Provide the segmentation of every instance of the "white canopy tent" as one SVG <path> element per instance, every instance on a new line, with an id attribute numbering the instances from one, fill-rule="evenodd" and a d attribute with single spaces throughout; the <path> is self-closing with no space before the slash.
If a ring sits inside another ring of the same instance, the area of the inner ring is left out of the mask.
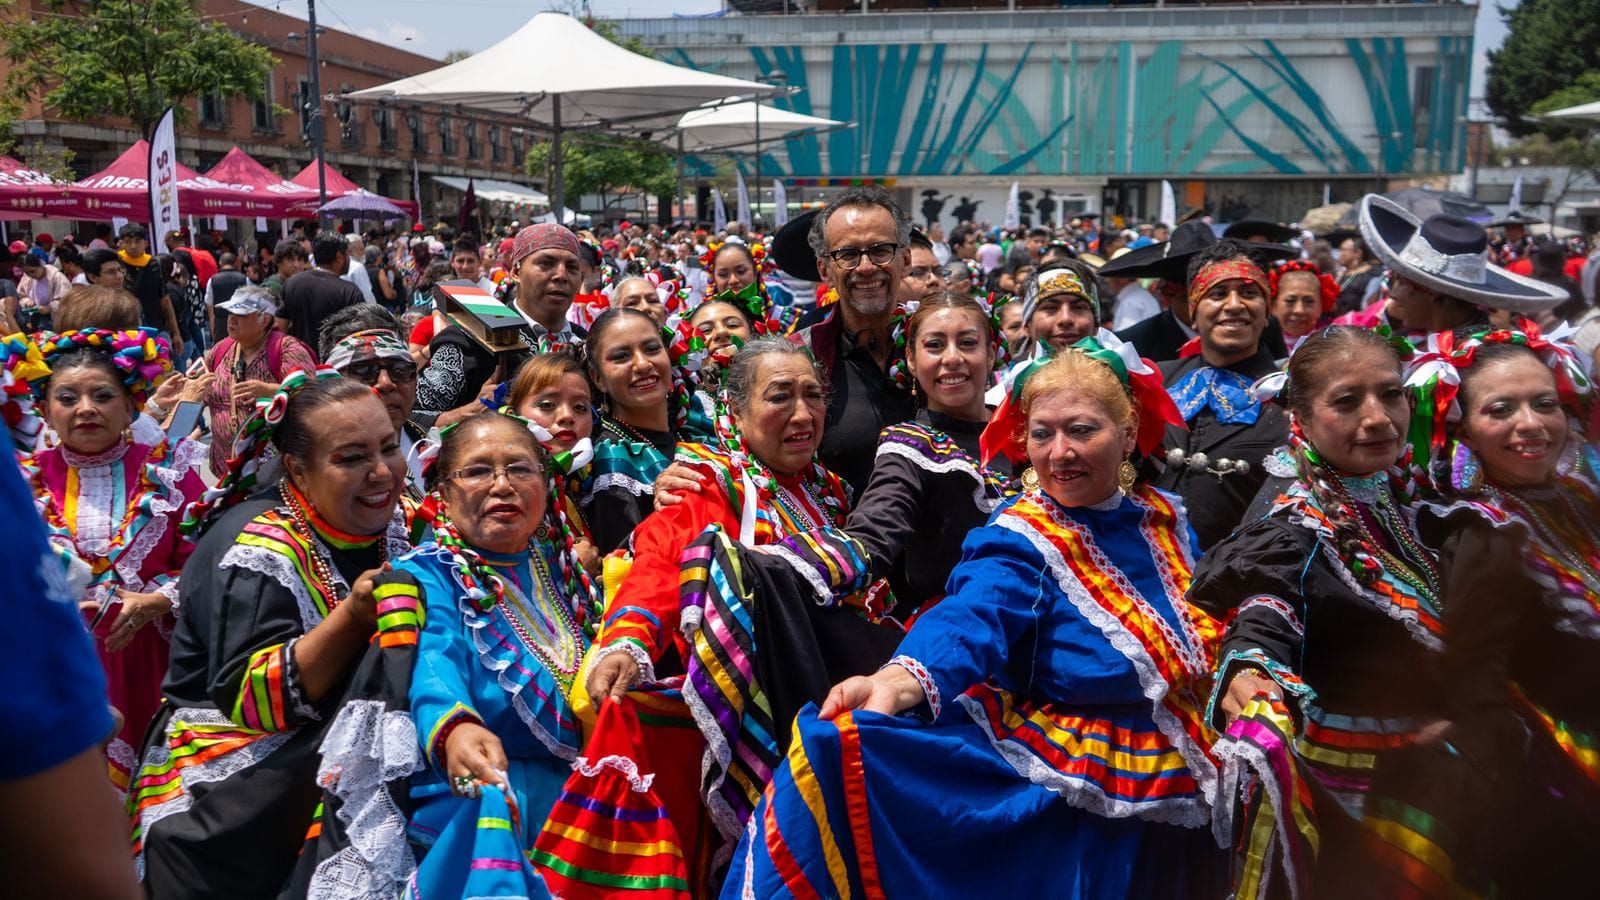
<path id="1" fill-rule="evenodd" d="M 1551 119 L 1587 119 L 1600 122 L 1600 101 L 1596 101 L 1555 110 L 1544 114 L 1538 118 Z"/>
<path id="2" fill-rule="evenodd" d="M 808 132 L 820 132 L 849 127 L 850 123 L 793 112 L 769 104 L 745 101 L 708 106 L 685 113 L 677 122 L 680 152 L 700 153 L 726 151 L 758 144 L 763 140 L 787 137 Z"/>
<path id="3" fill-rule="evenodd" d="M 550 202 L 548 195 L 522 184 L 493 179 L 476 179 L 471 182 L 475 195 L 479 200 L 535 206 L 548 206 Z M 457 191 L 465 192 L 469 183 L 469 178 L 454 176 L 433 176 L 433 180 Z"/>
<path id="4" fill-rule="evenodd" d="M 678 203 L 681 210 L 684 204 L 683 179 L 683 161 L 686 153 L 728 152 L 753 147 L 755 160 L 754 187 L 758 212 L 761 186 L 761 157 L 763 137 L 770 140 L 853 127 L 855 124 L 795 112 L 752 100 L 742 102 L 709 104 L 683 114 L 676 126 L 678 165 Z"/>
<path id="5" fill-rule="evenodd" d="M 490 48 L 451 65 L 346 95 L 354 99 L 403 101 L 450 106 L 525 118 L 552 131 L 553 207 L 564 208 L 565 196 L 561 165 L 561 137 L 565 128 L 636 135 L 671 128 L 683 113 L 706 102 L 766 95 L 778 90 L 772 86 L 689 69 L 641 56 L 610 42 L 568 15 L 546 11 L 533 17 L 526 25 Z"/>

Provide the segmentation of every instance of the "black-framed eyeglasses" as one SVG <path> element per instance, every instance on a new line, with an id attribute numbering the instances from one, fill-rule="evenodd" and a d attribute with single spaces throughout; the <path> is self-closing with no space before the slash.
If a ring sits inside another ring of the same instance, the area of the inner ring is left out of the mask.
<path id="1" fill-rule="evenodd" d="M 943 267 L 936 267 L 914 266 L 907 270 L 907 276 L 917 280 L 926 280 L 931 277 L 943 280 L 948 278 L 948 270 Z"/>
<path id="2" fill-rule="evenodd" d="M 341 374 L 370 386 L 376 386 L 383 372 L 388 372 L 392 382 L 396 384 L 405 384 L 414 383 L 418 377 L 418 369 L 414 363 L 395 359 L 385 359 L 352 363 L 341 370 Z"/>
<path id="3" fill-rule="evenodd" d="M 901 248 L 900 244 L 893 242 L 883 242 L 864 248 L 847 247 L 827 252 L 828 257 L 844 269 L 853 269 L 858 267 L 864 256 L 877 266 L 887 265 Z"/>

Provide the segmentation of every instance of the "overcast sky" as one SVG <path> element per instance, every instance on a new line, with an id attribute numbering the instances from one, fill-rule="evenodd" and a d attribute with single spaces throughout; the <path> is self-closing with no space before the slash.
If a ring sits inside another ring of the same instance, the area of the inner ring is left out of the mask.
<path id="1" fill-rule="evenodd" d="M 349 31 L 401 48 L 438 58 L 453 49 L 483 50 L 526 22 L 533 13 L 549 9 L 569 10 L 579 5 L 565 0 L 316 0 L 320 24 Z M 611 18 L 638 16 L 662 17 L 677 14 L 702 14 L 722 9 L 722 0 L 591 0 L 590 7 L 594 15 Z M 1486 62 L 1485 51 L 1500 46 L 1506 31 L 1496 10 L 1497 0 L 1485 0 L 1479 5 L 1471 97 L 1480 97 Z M 304 17 L 306 10 L 305 0 L 249 0 L 257 5 Z M 1504 5 L 1515 6 L 1519 0 L 1500 0 Z"/>

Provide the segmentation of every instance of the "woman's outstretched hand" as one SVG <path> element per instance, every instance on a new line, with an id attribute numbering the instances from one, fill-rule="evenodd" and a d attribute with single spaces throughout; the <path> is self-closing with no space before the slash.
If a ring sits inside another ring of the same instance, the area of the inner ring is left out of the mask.
<path id="1" fill-rule="evenodd" d="M 607 699 L 618 700 L 639 680 L 641 673 L 637 661 L 627 653 L 611 653 L 593 666 L 587 680 L 586 687 L 592 701 L 597 707 Z"/>
<path id="2" fill-rule="evenodd" d="M 926 697 L 920 683 L 905 669 L 898 665 L 890 665 L 871 676 L 855 676 L 840 683 L 830 691 L 819 712 L 820 719 L 831 720 L 845 712 L 859 709 L 889 715 L 896 715 L 923 702 Z"/>

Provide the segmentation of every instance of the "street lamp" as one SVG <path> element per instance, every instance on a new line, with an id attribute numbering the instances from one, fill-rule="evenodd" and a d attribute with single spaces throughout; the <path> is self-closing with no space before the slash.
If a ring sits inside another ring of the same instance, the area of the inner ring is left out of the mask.
<path id="1" fill-rule="evenodd" d="M 308 14 L 307 18 L 308 64 L 310 71 L 310 97 L 306 100 L 308 112 L 307 125 L 314 148 L 318 180 L 319 207 L 326 203 L 325 144 L 320 85 L 320 64 L 317 38 L 320 31 L 316 23 L 315 0 L 307 0 Z M 298 40 L 302 37 L 293 31 L 286 35 L 287 40 Z"/>

